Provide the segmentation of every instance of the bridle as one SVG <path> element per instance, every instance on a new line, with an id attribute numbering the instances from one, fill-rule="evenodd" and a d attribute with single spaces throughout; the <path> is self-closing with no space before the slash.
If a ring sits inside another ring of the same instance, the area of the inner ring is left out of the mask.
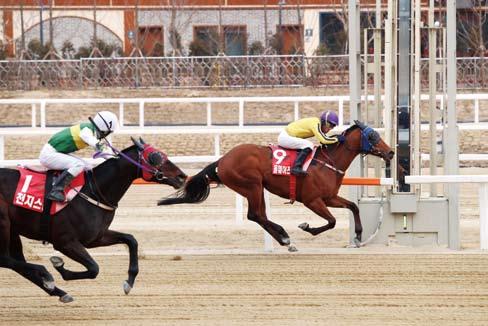
<path id="1" fill-rule="evenodd" d="M 167 155 L 148 144 L 136 145 L 138 150 L 138 159 L 137 161 L 133 159 L 129 156 L 121 151 L 115 148 L 107 141 L 107 145 L 111 148 L 114 153 L 125 158 L 127 160 L 138 167 L 137 175 L 139 176 L 140 172 L 138 171 L 142 171 L 142 178 L 146 181 L 152 181 L 153 178 L 161 182 L 164 178 L 163 172 L 159 169 L 168 159 Z"/>

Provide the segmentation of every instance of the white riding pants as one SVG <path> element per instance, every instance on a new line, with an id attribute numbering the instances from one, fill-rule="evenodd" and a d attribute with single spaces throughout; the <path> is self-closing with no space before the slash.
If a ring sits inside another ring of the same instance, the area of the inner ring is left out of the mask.
<path id="1" fill-rule="evenodd" d="M 308 148 L 313 149 L 313 143 L 310 141 L 306 139 L 299 138 L 291 136 L 285 131 L 287 130 L 283 130 L 278 137 L 278 144 L 283 147 L 293 149 L 301 149 Z"/>
<path id="2" fill-rule="evenodd" d="M 39 160 L 42 165 L 49 169 L 60 170 L 67 170 L 72 176 L 76 176 L 84 170 L 88 170 L 92 168 L 90 164 L 81 158 L 77 157 L 73 155 L 61 153 L 56 151 L 48 142 L 43 147 L 40 153 Z"/>

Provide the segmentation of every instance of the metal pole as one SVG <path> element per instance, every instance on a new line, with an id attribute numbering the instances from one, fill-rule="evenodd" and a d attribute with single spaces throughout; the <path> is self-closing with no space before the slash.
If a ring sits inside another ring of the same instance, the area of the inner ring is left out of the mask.
<path id="1" fill-rule="evenodd" d="M 349 64 L 349 79 L 350 101 L 350 123 L 353 123 L 353 120 L 360 118 L 360 96 L 361 86 L 360 51 L 359 8 L 359 1 L 355 0 L 348 0 L 349 16 L 348 24 Z M 351 176 L 359 177 L 361 172 L 361 162 L 357 157 L 352 163 L 349 169 Z M 355 186 L 350 188 L 350 197 L 351 201 L 358 203 L 360 192 L 360 187 Z M 354 238 L 354 222 L 352 217 L 350 214 L 350 238 Z"/>
<path id="2" fill-rule="evenodd" d="M 399 20 L 398 24 L 399 28 L 398 37 L 398 60 L 397 111 L 397 156 L 396 154 L 398 169 L 397 168 L 398 192 L 410 192 L 410 185 L 404 182 L 404 175 L 411 175 L 411 80 L 411 10 L 411 0 L 399 0 L 399 10 L 398 14 Z"/>
<path id="3" fill-rule="evenodd" d="M 448 127 L 447 138 L 446 154 L 445 167 L 445 173 L 451 175 L 455 175 L 459 174 L 459 159 L 458 136 L 458 131 L 456 115 L 456 79 L 457 75 L 456 66 L 456 37 L 452 37 L 456 34 L 456 0 L 447 0 L 447 35 L 452 36 L 447 38 L 447 117 L 447 123 Z M 454 249 L 459 249 L 460 245 L 459 236 L 459 201 L 458 196 L 459 184 L 448 184 L 449 210 L 449 248 Z"/>
<path id="4" fill-rule="evenodd" d="M 434 29 L 434 0 L 430 0 L 429 5 L 429 12 L 428 16 L 429 28 L 429 71 L 429 101 L 430 145 L 430 158 L 429 163 L 431 175 L 437 175 L 437 142 L 436 119 L 436 99 L 437 81 L 436 74 L 437 38 L 436 36 L 437 30 Z M 430 196 L 434 197 L 437 196 L 437 185 L 433 183 L 430 186 Z"/>

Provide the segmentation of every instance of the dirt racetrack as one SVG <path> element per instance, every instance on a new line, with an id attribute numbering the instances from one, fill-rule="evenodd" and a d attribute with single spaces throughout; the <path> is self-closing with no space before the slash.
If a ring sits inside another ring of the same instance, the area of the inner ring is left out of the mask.
<path id="1" fill-rule="evenodd" d="M 52 248 L 27 239 L 22 239 L 28 260 L 47 266 L 55 278 L 58 286 L 72 295 L 76 301 L 69 304 L 60 303 L 12 271 L 0 268 L 0 325 L 90 325 L 97 324 L 122 325 L 273 325 L 488 325 L 488 254 L 479 251 L 479 229 L 476 186 L 462 185 L 461 190 L 461 228 L 462 250 L 452 251 L 442 248 L 417 248 L 370 246 L 358 249 L 348 248 L 348 223 L 346 210 L 332 210 L 338 218 L 337 228 L 315 238 L 298 229 L 297 225 L 305 221 L 317 226 L 324 222 L 300 205 L 283 205 L 284 199 L 271 197 L 272 219 L 286 228 L 300 252 L 291 254 L 275 245 L 275 253 L 263 253 L 263 230 L 253 223 L 246 220 L 242 226 L 235 223 L 234 194 L 225 188 L 213 189 L 208 200 L 202 204 L 165 207 L 155 207 L 156 200 L 172 191 L 164 186 L 132 186 L 121 202 L 112 229 L 131 233 L 139 240 L 140 258 L 140 272 L 130 296 L 123 295 L 122 282 L 127 278 L 128 254 L 124 246 L 90 250 L 101 267 L 98 279 L 65 282 L 50 265 L 48 258 L 53 252 Z M 81 270 L 80 266 L 66 258 L 66 268 Z M 483 171 L 461 171 L 468 174 L 483 173 Z"/>

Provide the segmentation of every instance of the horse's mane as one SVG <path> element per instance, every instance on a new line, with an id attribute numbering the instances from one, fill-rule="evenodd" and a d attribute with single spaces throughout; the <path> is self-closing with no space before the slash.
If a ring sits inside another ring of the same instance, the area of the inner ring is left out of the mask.
<path id="1" fill-rule="evenodd" d="M 343 137 L 344 136 L 346 136 L 349 134 L 353 131 L 359 128 L 361 128 L 356 124 L 354 124 L 342 132 Z M 340 144 L 341 143 L 337 142 L 333 144 L 329 144 L 327 145 L 323 144 L 322 147 L 326 149 L 333 148 L 334 148 L 340 145 Z"/>
<path id="2" fill-rule="evenodd" d="M 93 172 L 94 171 L 97 169 L 104 169 L 111 166 L 116 164 L 120 158 L 120 155 L 118 155 L 114 157 L 106 160 L 100 164 L 93 168 Z M 122 150 L 121 152 L 125 154 L 134 148 L 137 145 L 132 145 Z"/>
<path id="3" fill-rule="evenodd" d="M 347 129 L 343 131 L 343 135 L 345 136 L 354 130 L 358 128 L 361 128 L 356 124 L 351 125 L 348 129 Z"/>

